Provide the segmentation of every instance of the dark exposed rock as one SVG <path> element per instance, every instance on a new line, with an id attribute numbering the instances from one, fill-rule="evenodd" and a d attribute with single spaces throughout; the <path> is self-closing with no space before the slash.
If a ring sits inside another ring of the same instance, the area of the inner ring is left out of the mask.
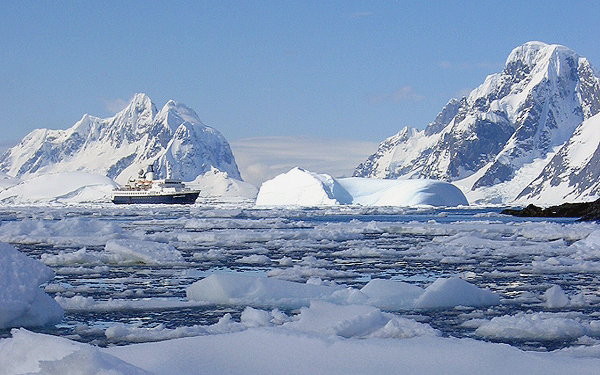
<path id="1" fill-rule="evenodd" d="M 515 200 L 556 202 L 551 200 L 560 193 L 576 201 L 599 195 L 600 148 L 591 156 L 597 138 L 590 138 L 589 133 L 595 134 L 600 125 L 600 97 L 600 78 L 587 60 L 566 47 L 535 42 L 529 42 L 512 50 L 502 71 L 488 76 L 484 83 L 460 100 L 452 99 L 424 130 L 411 132 L 403 131 L 381 143 L 379 149 L 355 169 L 354 176 L 391 179 L 423 178 L 457 182 L 469 193 L 477 190 L 484 194 L 474 194 L 481 203 L 511 202 Z M 582 144 L 590 145 L 583 150 Z"/>
<path id="2" fill-rule="evenodd" d="M 578 218 L 583 221 L 589 221 L 600 220 L 600 199 L 593 202 L 579 203 L 565 203 L 560 205 L 543 208 L 531 204 L 522 209 L 506 209 L 501 212 L 503 214 L 521 217 L 557 217 Z"/>

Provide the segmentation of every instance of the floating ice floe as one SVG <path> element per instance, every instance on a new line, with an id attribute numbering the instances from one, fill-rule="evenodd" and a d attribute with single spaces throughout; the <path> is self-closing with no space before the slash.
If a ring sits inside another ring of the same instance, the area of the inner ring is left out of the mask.
<path id="1" fill-rule="evenodd" d="M 465 306 L 488 306 L 500 304 L 499 296 L 491 291 L 479 288 L 472 284 L 459 278 L 450 278 L 448 279 L 439 279 L 425 289 L 423 293 L 415 302 L 415 308 L 439 308 L 452 307 L 460 305 Z"/>
<path id="2" fill-rule="evenodd" d="M 586 335 L 593 336 L 598 336 L 600 333 L 600 321 L 591 321 L 587 322 L 583 321 L 576 316 L 570 316 L 569 314 L 551 313 L 519 313 L 515 315 L 507 315 L 493 318 L 489 321 L 485 322 L 478 327 L 475 332 L 479 336 L 488 338 L 499 339 L 544 340 L 572 340 Z"/>
<path id="3" fill-rule="evenodd" d="M 268 306 L 292 308 L 309 305 L 310 300 L 330 298 L 337 291 L 345 291 L 344 287 L 305 284 L 271 278 L 250 276 L 239 274 L 230 273 L 228 274 L 213 274 L 196 282 L 187 288 L 186 293 L 189 299 L 219 304 L 230 305 Z"/>
<path id="4" fill-rule="evenodd" d="M 149 264 L 162 265 L 177 264 L 184 263 L 184 259 L 181 253 L 170 244 L 148 241 L 129 239 L 118 239 L 107 241 L 105 247 L 106 251 L 120 255 L 125 261 L 129 260 L 135 262 Z"/>
<path id="5" fill-rule="evenodd" d="M 15 242 L 32 244 L 39 243 L 46 243 L 56 245 L 66 245 L 70 246 L 85 245 L 104 245 L 108 239 L 121 237 L 124 231 L 118 224 L 101 220 L 78 217 L 67 217 L 59 220 L 50 220 L 25 218 L 21 220 L 3 222 L 0 228 L 0 241 L 9 242 Z"/>
<path id="6" fill-rule="evenodd" d="M 563 290 L 559 285 L 554 285 L 545 292 L 543 296 L 546 302 L 546 307 L 551 308 L 561 308 L 567 306 L 570 302 L 569 298 Z"/>
<path id="7" fill-rule="evenodd" d="M 468 206 L 468 202 L 463 193 L 455 186 L 447 182 L 421 179 L 417 180 L 383 180 L 364 178 L 344 178 L 336 179 L 326 174 L 320 174 L 304 170 L 300 168 L 295 168 L 289 171 L 263 183 L 258 193 L 256 204 L 260 206 L 322 206 L 346 204 L 357 204 L 371 206 Z"/>
<path id="8" fill-rule="evenodd" d="M 50 268 L 39 262 L 28 257 L 9 245 L 0 242 L 0 329 L 15 327 L 32 327 L 58 324 L 63 316 L 63 310 L 52 298 L 40 289 L 41 284 L 53 279 L 54 273 Z"/>
<path id="9" fill-rule="evenodd" d="M 150 241 L 131 239 L 108 239 L 104 247 L 104 251 L 99 251 L 89 250 L 85 247 L 74 251 L 61 251 L 57 254 L 41 254 L 41 261 L 45 264 L 51 266 L 75 266 L 79 265 L 92 266 L 100 266 L 106 264 L 130 264 L 141 263 L 151 265 L 168 265 L 181 264 L 185 262 L 181 252 L 169 244 Z M 59 268 L 57 272 L 60 272 L 64 268 Z"/>
<path id="10" fill-rule="evenodd" d="M 404 282 L 385 280 L 371 280 L 361 290 L 334 285 L 320 285 L 316 283 L 301 283 L 265 277 L 228 273 L 230 274 L 214 274 L 192 284 L 186 289 L 188 299 L 217 304 L 281 307 L 286 308 L 297 308 L 308 305 L 315 300 L 325 301 L 343 305 L 352 304 L 368 305 L 390 310 L 424 309 L 445 308 L 459 306 L 491 306 L 499 303 L 499 296 L 488 290 L 481 289 L 459 278 L 439 279 L 425 289 Z"/>
<path id="11" fill-rule="evenodd" d="M 309 307 L 300 308 L 300 314 L 291 321 L 283 324 L 284 328 L 301 332 L 331 336 L 339 336 L 345 338 L 407 338 L 421 336 L 440 336 L 440 332 L 425 324 L 417 322 L 412 319 L 402 318 L 390 313 L 386 313 L 375 307 L 366 305 L 346 305 L 342 306 L 320 301 L 311 301 Z"/>

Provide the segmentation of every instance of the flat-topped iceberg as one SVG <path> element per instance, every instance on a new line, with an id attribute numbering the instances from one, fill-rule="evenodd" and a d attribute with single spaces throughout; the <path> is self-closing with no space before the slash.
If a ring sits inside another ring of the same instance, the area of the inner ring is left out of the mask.
<path id="1" fill-rule="evenodd" d="M 467 206 L 468 202 L 461 190 L 452 184 L 443 181 L 419 179 L 407 180 L 386 180 L 366 178 L 342 178 L 336 179 L 326 174 L 319 174 L 299 168 L 294 168 L 289 171 L 263 183 L 257 197 L 256 204 L 260 206 L 322 206 L 348 204 L 357 204 L 369 206 L 441 206 L 446 207 Z"/>

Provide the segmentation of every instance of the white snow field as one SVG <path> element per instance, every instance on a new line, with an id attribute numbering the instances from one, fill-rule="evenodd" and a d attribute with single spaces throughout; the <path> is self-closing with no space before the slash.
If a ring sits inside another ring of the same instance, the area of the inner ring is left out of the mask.
<path id="1" fill-rule="evenodd" d="M 117 186 L 110 178 L 96 174 L 84 172 L 62 172 L 51 174 L 43 175 L 24 180 L 16 184 L 10 186 L 6 186 L 4 190 L 0 190 L 0 202 L 19 204 L 44 203 L 75 203 L 101 201 L 108 201 L 113 188 Z"/>
<path id="2" fill-rule="evenodd" d="M 13 302 L 0 304 L 0 374 L 215 374 L 248 373 L 332 374 L 398 373 L 493 374 L 592 374 L 600 367 L 600 224 L 591 222 L 513 218 L 498 214 L 499 209 L 382 207 L 351 205 L 300 208 L 256 207 L 252 204 L 196 204 L 191 206 L 86 204 L 58 204 L 46 205 L 0 204 L 0 299 Z"/>
<path id="3" fill-rule="evenodd" d="M 404 207 L 427 206 L 441 206 L 445 207 L 468 206 L 468 202 L 463 193 L 455 186 L 447 182 L 423 179 L 415 180 L 386 180 L 366 178 L 344 178 L 336 179 L 328 175 L 312 172 L 296 167 L 287 172 L 263 183 L 259 190 L 256 202 L 257 206 L 320 206 L 350 204 L 357 204 L 367 206 L 399 206 Z"/>

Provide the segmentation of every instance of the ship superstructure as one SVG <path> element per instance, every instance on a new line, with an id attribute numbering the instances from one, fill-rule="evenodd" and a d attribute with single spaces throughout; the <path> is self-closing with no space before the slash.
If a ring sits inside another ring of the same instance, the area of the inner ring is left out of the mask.
<path id="1" fill-rule="evenodd" d="M 150 165 L 145 173 L 142 168 L 136 177 L 130 178 L 127 184 L 118 188 L 113 191 L 113 203 L 118 204 L 131 204 L 140 203 L 153 204 L 157 203 L 172 204 L 194 204 L 200 192 L 201 191 L 188 188 L 183 184 L 181 180 L 168 178 L 154 180 L 154 174 L 153 167 Z"/>

